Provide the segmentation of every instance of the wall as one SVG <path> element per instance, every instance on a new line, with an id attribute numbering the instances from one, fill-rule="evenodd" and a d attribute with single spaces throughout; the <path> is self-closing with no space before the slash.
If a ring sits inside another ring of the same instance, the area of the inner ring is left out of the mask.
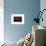
<path id="1" fill-rule="evenodd" d="M 5 36 L 5 40 L 10 41 L 17 41 L 21 38 L 25 36 L 29 31 L 31 31 L 33 23 L 34 25 L 35 23 L 33 21 L 34 17 L 38 16 L 36 14 L 34 14 L 40 10 L 40 0 L 4 0 L 5 4 L 4 2 L 4 26 Z M 23 25 L 12 25 L 11 22 L 11 14 L 24 14 L 25 16 L 25 24 Z"/>
<path id="2" fill-rule="evenodd" d="M 45 26 L 46 28 L 46 19 L 45 21 L 46 17 L 46 10 L 43 12 L 42 18 L 43 16 L 43 21 L 44 22 L 40 21 L 40 25 Z M 40 3 L 40 7 L 41 11 L 44 9 L 46 9 L 46 4 L 46 0 L 41 0 Z"/>
<path id="3" fill-rule="evenodd" d="M 4 41 L 4 0 L 0 0 L 0 42 Z"/>

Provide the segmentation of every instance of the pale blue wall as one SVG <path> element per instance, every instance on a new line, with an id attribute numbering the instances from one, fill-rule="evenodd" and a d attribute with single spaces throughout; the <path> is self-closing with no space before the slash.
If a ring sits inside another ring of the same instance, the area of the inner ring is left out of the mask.
<path id="1" fill-rule="evenodd" d="M 12 41 L 16 41 L 25 36 L 25 34 L 26 34 L 31 30 L 33 22 L 32 22 L 34 18 L 35 16 L 36 18 L 36 14 L 34 14 L 38 11 L 37 10 L 39 11 L 40 7 L 40 0 L 5 0 L 4 3 L 5 1 L 4 7 L 5 5 L 4 10 L 4 21 L 5 19 L 4 24 L 4 26 L 5 30 L 4 28 L 5 32 L 5 40 Z M 23 25 L 12 25 L 11 22 L 11 14 L 17 14 L 15 13 L 20 14 L 24 14 L 25 16 L 25 24 Z"/>
<path id="2" fill-rule="evenodd" d="M 44 22 L 40 21 L 40 25 L 45 26 L 46 28 L 46 10 L 43 12 L 42 18 L 43 16 L 43 21 Z M 41 10 L 46 9 L 46 4 L 46 0 L 41 0 L 40 3 L 40 10 L 43 11 Z"/>

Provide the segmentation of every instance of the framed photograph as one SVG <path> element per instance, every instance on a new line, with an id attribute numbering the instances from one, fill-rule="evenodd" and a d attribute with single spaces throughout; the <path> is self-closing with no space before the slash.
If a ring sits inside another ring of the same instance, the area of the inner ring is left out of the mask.
<path id="1" fill-rule="evenodd" d="M 11 17 L 11 24 L 24 24 L 24 14 L 12 14 Z"/>

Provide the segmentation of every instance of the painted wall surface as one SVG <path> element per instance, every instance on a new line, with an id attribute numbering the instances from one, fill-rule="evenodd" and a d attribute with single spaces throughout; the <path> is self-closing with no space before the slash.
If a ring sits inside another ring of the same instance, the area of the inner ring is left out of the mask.
<path id="1" fill-rule="evenodd" d="M 43 12 L 42 18 L 43 16 L 43 23 L 41 20 L 40 25 L 42 25 L 46 27 L 46 10 Z M 46 9 L 46 4 L 46 0 L 41 0 L 40 3 L 40 7 L 41 11 L 44 9 Z"/>
<path id="2" fill-rule="evenodd" d="M 0 0 L 0 42 L 4 41 L 4 0 Z"/>
<path id="3" fill-rule="evenodd" d="M 34 25 L 35 23 L 33 21 L 34 17 L 38 16 L 35 14 L 35 13 L 39 11 L 40 7 L 40 0 L 5 0 L 4 3 L 5 1 L 4 6 L 4 29 L 5 33 L 4 31 L 5 36 L 5 40 L 10 41 L 17 41 L 21 38 L 25 36 L 29 31 L 31 31 L 33 23 Z M 24 14 L 25 18 L 25 24 L 23 25 L 15 25 L 11 24 L 11 14 Z"/>

